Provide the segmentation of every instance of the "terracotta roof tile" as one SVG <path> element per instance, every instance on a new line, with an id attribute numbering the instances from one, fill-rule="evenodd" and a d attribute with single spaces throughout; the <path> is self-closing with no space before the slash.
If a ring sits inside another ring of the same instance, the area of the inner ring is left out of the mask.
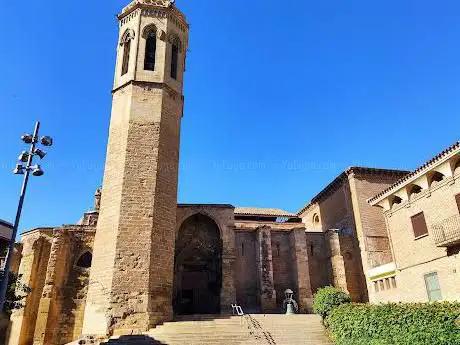
<path id="1" fill-rule="evenodd" d="M 237 215 L 247 215 L 264 216 L 285 217 L 297 217 L 297 215 L 286 211 L 284 210 L 272 208 L 262 208 L 242 207 L 236 207 L 234 213 Z"/>

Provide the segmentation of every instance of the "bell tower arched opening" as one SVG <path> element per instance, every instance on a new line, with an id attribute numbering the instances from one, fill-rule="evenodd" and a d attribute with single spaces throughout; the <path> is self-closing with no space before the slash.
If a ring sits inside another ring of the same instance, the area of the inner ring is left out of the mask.
<path id="1" fill-rule="evenodd" d="M 222 245 L 219 228 L 215 221 L 204 215 L 200 214 L 196 214 L 185 220 L 181 226 L 176 240 L 175 253 L 174 276 L 174 294 L 173 307 L 175 315 L 206 314 L 220 314 L 220 296 L 222 285 Z"/>

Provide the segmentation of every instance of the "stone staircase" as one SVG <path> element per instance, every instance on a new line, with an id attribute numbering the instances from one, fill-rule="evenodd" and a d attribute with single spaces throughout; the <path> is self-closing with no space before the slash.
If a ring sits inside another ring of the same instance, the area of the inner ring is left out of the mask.
<path id="1" fill-rule="evenodd" d="M 332 345 L 333 343 L 329 340 L 318 316 L 314 315 L 282 315 L 264 314 L 256 315 L 252 314 L 241 317 L 197 316 L 184 317 L 177 321 L 166 323 L 141 335 L 114 337 L 103 345 L 236 345 Z"/>

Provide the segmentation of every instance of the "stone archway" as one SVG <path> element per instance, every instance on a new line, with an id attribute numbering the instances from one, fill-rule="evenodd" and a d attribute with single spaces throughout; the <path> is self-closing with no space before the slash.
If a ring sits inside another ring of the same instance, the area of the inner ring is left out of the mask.
<path id="1" fill-rule="evenodd" d="M 180 228 L 176 241 L 175 252 L 174 277 L 174 295 L 173 306 L 175 315 L 194 314 L 216 314 L 220 313 L 220 294 L 222 286 L 222 242 L 218 225 L 210 218 L 201 214 L 195 214 L 184 221 Z"/>

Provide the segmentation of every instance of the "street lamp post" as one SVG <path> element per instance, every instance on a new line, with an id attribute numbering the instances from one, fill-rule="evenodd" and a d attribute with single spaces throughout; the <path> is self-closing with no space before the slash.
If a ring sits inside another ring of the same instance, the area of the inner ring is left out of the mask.
<path id="1" fill-rule="evenodd" d="M 37 121 L 32 135 L 28 134 L 22 136 L 21 138 L 26 144 L 30 144 L 29 152 L 23 151 L 19 157 L 20 162 L 26 163 L 25 167 L 21 164 L 17 164 L 14 173 L 18 175 L 24 175 L 16 216 L 13 228 L 12 237 L 9 242 L 9 246 L 6 260 L 3 272 L 3 278 L 1 282 L 0 297 L 0 311 L 3 311 L 6 298 L 9 276 L 9 271 L 13 255 L 15 239 L 16 239 L 18 229 L 24 201 L 29 178 L 31 171 L 33 176 L 42 176 L 44 173 L 39 164 L 32 166 L 34 156 L 38 156 L 42 160 L 47 153 L 36 147 L 39 141 L 39 136 L 40 122 Z M 53 141 L 51 137 L 45 136 L 40 139 L 40 143 L 45 146 L 52 146 Z"/>

